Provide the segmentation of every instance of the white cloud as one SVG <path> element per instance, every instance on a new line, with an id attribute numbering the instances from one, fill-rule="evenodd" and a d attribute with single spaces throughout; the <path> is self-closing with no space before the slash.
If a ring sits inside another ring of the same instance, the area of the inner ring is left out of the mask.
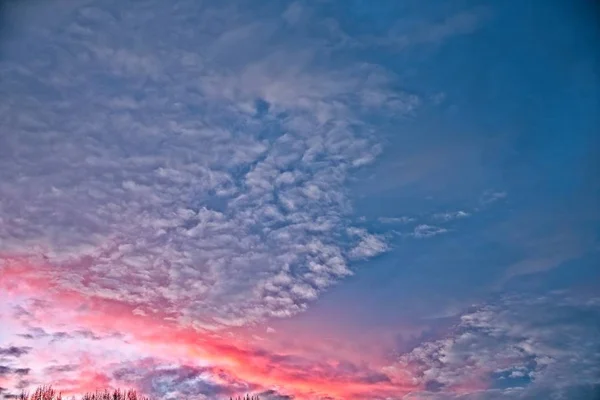
<path id="1" fill-rule="evenodd" d="M 440 220 L 446 222 L 458 219 L 465 218 L 470 216 L 470 214 L 464 211 L 460 210 L 458 211 L 452 212 L 438 213 L 433 215 L 433 219 Z"/>
<path id="2" fill-rule="evenodd" d="M 281 36 L 279 15 L 258 20 L 217 3 L 211 8 L 190 0 L 179 7 L 156 1 L 149 7 L 131 3 L 90 1 L 64 17 L 59 30 L 43 24 L 33 36 L 15 36 L 13 45 L 32 48 L 27 57 L 7 50 L 1 65 L 3 72 L 1 110 L 7 116 L 0 154 L 0 251 L 43 255 L 56 265 L 57 279 L 70 289 L 137 304 L 137 313 L 150 314 L 160 309 L 202 326 L 238 325 L 271 316 L 288 316 L 301 311 L 327 287 L 351 273 L 346 258 L 368 258 L 388 250 L 384 238 L 364 232 L 352 249 L 342 239 L 352 211 L 344 184 L 353 170 L 375 159 L 382 149 L 361 117 L 390 112 L 396 115 L 413 112 L 420 102 L 415 96 L 389 90 L 394 77 L 382 68 L 361 63 L 328 66 L 322 51 L 323 40 Z M 121 20 L 116 25 L 111 8 L 118 6 Z M 266 107 L 260 116 L 255 105 L 260 99 Z M 191 13 L 199 17 L 193 23 L 187 18 Z"/>
<path id="3" fill-rule="evenodd" d="M 369 234 L 366 230 L 358 228 L 349 228 L 347 230 L 348 234 L 358 238 L 359 240 L 355 247 L 350 250 L 349 255 L 351 259 L 362 259 L 374 257 L 387 251 L 389 247 L 384 238 L 380 235 Z"/>
<path id="4" fill-rule="evenodd" d="M 416 226 L 412 234 L 416 238 L 428 238 L 442 234 L 447 232 L 448 230 L 444 228 L 439 227 L 425 224 L 421 224 Z"/>

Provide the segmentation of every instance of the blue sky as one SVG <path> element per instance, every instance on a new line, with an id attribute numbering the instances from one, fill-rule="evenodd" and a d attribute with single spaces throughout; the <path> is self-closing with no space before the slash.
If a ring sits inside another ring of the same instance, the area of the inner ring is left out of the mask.
<path id="1" fill-rule="evenodd" d="M 161 399 L 187 395 L 209 399 L 251 392 L 266 398 L 446 399 L 555 398 L 594 399 L 599 389 L 599 183 L 600 80 L 598 9 L 583 1 L 331 1 L 139 2 L 67 0 L 55 2 L 6 3 L 0 40 L 0 214 L 0 288 L 9 300 L 1 307 L 0 384 L 4 392 L 44 384 L 47 375 L 72 393 L 104 386 L 132 385 Z M 174 336 L 183 344 L 165 353 Z"/>
<path id="2" fill-rule="evenodd" d="M 598 103 L 597 76 L 594 72 L 596 56 L 592 50 L 595 38 L 589 24 L 569 24 L 570 18 L 585 18 L 577 6 L 546 6 L 535 12 L 530 9 L 508 5 L 482 11 L 484 22 L 475 34 L 454 36 L 443 43 L 386 53 L 385 65 L 395 65 L 416 93 L 443 94 L 438 104 L 429 104 L 417 114 L 385 126 L 383 152 L 378 162 L 361 172 L 352 185 L 356 213 L 367 218 L 366 226 L 385 232 L 391 229 L 409 230 L 422 221 L 435 225 L 435 214 L 462 211 L 470 216 L 445 222 L 445 236 L 419 242 L 394 234 L 394 249 L 359 274 L 365 275 L 334 290 L 360 303 L 374 297 L 368 287 L 377 287 L 374 302 L 393 303 L 400 297 L 438 308 L 449 301 L 469 302 L 496 291 L 527 288 L 534 291 L 583 284 L 598 276 L 594 265 L 597 237 L 596 208 L 598 188 L 595 182 L 598 116 L 594 111 Z M 410 223 L 380 223 L 379 218 L 414 218 Z M 373 309 L 371 303 L 365 311 L 371 315 Z M 364 294 L 358 301 L 356 292 Z"/>

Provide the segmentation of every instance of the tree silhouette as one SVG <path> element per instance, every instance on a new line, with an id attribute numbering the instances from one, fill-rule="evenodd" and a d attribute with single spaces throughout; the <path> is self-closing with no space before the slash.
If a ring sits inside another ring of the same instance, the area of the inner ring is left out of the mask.
<path id="1" fill-rule="evenodd" d="M 123 391 L 119 389 L 111 391 L 107 390 L 85 393 L 78 400 L 153 400 L 149 397 L 138 394 L 135 390 L 129 390 Z M 40 386 L 31 394 L 24 391 L 16 398 L 19 400 L 63 400 L 61 392 L 56 391 L 50 386 Z M 247 395 L 244 397 L 230 397 L 229 400 L 260 400 L 258 396 L 253 396 Z"/>

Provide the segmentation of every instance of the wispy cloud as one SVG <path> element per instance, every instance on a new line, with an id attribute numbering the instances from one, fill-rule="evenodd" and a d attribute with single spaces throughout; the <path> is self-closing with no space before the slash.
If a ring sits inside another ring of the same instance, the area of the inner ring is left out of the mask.
<path id="1" fill-rule="evenodd" d="M 459 11 L 438 20 L 405 20 L 401 18 L 386 31 L 385 35 L 370 35 L 355 37 L 342 30 L 339 25 L 333 23 L 331 29 L 336 33 L 339 46 L 352 47 L 380 46 L 385 47 L 393 47 L 396 51 L 419 45 L 439 45 L 453 38 L 471 34 L 481 28 L 494 15 L 489 7 L 476 7 L 469 10 Z"/>
<path id="2" fill-rule="evenodd" d="M 420 224 L 413 229 L 412 236 L 419 239 L 424 238 L 428 238 L 436 236 L 448 232 L 446 228 L 424 224 Z"/>
<path id="3" fill-rule="evenodd" d="M 400 217 L 382 217 L 378 218 L 378 222 L 385 224 L 407 224 L 416 221 L 416 219 L 412 217 L 404 216 Z"/>
<path id="4" fill-rule="evenodd" d="M 433 215 L 434 219 L 446 222 L 458 219 L 465 218 L 470 216 L 470 213 L 460 210 L 459 211 L 451 212 L 438 213 Z"/>
<path id="5" fill-rule="evenodd" d="M 490 190 L 485 192 L 482 196 L 480 200 L 481 203 L 485 205 L 490 204 L 505 198 L 507 197 L 507 193 L 503 191 L 496 191 Z"/>

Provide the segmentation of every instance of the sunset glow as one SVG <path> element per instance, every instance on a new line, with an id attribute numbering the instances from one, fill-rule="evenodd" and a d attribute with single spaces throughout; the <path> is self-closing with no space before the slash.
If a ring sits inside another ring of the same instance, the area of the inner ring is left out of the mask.
<path id="1" fill-rule="evenodd" d="M 600 140 L 599 7 L 587 1 L 369 0 L 32 0 L 0 2 L 0 399 L 43 400 L 67 400 L 106 400 L 112 392 L 116 400 L 475 400 L 599 399 L 600 393 L 600 229 Z"/>

